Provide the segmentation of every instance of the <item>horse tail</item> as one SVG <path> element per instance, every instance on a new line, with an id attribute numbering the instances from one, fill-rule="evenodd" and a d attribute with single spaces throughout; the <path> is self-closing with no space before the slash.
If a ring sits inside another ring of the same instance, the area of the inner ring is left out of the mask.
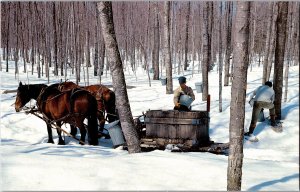
<path id="1" fill-rule="evenodd" d="M 68 113 L 73 114 L 74 113 L 74 109 L 75 99 L 74 94 L 75 96 L 75 89 L 77 88 L 73 89 L 72 88 L 70 95 L 70 102 L 69 100 L 70 106 L 70 112 Z"/>
<path id="2" fill-rule="evenodd" d="M 114 92 L 113 91 L 109 91 L 110 98 L 109 100 L 105 102 L 105 106 L 107 113 L 108 121 L 109 123 L 119 119 L 118 114 L 116 108 L 116 97 Z"/>
<path id="3" fill-rule="evenodd" d="M 87 93 L 87 97 L 89 102 L 89 107 L 87 119 L 88 119 L 88 128 L 89 144 L 92 145 L 98 145 L 98 125 L 97 112 L 98 110 L 97 105 L 97 101 L 94 96 L 93 96 L 89 93 Z"/>

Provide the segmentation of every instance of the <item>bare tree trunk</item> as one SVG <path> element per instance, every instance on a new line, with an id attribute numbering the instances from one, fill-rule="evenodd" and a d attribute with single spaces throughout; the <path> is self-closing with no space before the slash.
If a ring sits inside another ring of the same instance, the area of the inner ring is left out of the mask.
<path id="1" fill-rule="evenodd" d="M 106 46 L 109 59 L 110 59 L 111 69 L 111 73 L 113 82 L 114 90 L 116 94 L 116 105 L 118 109 L 121 125 L 127 142 L 128 148 L 129 153 L 137 153 L 141 151 L 140 144 L 137 133 L 136 129 L 135 129 L 131 111 L 127 93 L 125 79 L 122 64 L 122 62 L 119 51 L 114 28 L 112 8 L 112 2 L 100 2 L 97 4 L 100 14 L 100 19 L 102 28 L 102 32 Z"/>
<path id="2" fill-rule="evenodd" d="M 102 41 L 100 51 L 101 51 L 100 54 L 100 59 L 101 59 L 99 63 L 99 69 L 100 67 L 99 71 L 99 75 L 98 73 L 100 80 L 100 84 L 101 82 L 101 76 L 103 75 L 105 60 L 106 51 L 105 48 L 105 44 L 102 36 Z M 108 67 L 106 67 L 106 72 L 108 69 Z"/>
<path id="3" fill-rule="evenodd" d="M 89 85 L 89 67 L 91 66 L 90 57 L 90 43 L 89 39 L 90 37 L 90 33 L 87 28 L 87 37 L 85 38 L 87 38 L 86 42 L 87 40 L 86 45 L 86 62 L 87 78 L 87 85 Z"/>
<path id="4" fill-rule="evenodd" d="M 166 66 L 166 74 L 167 80 L 166 93 L 169 94 L 173 94 L 173 90 L 172 73 L 171 55 L 170 48 L 170 2 L 164 2 L 164 42 L 164 51 Z"/>
<path id="5" fill-rule="evenodd" d="M 180 66 L 181 68 L 182 58 L 182 43 L 183 45 L 182 40 L 183 42 L 182 37 L 181 29 L 182 27 L 181 23 L 182 19 L 182 9 L 180 3 L 179 6 L 179 18 L 178 31 L 177 29 L 179 38 L 177 47 L 178 55 L 178 68 L 177 72 L 178 70 L 178 76 L 181 72 L 181 70 Z"/>
<path id="6" fill-rule="evenodd" d="M 222 50 L 222 2 L 220 2 L 219 19 L 219 112 L 222 112 L 222 77 L 223 67 Z"/>
<path id="7" fill-rule="evenodd" d="M 184 70 L 187 70 L 188 64 L 188 52 L 189 36 L 189 28 L 190 14 L 191 4 L 189 0 L 188 2 L 188 8 L 186 16 L 186 20 L 185 33 L 185 43 L 184 52 L 185 50 L 184 57 Z"/>
<path id="8" fill-rule="evenodd" d="M 276 116 L 276 119 L 281 119 L 281 109 L 282 97 L 283 77 L 283 68 L 285 51 L 286 35 L 287 14 L 288 12 L 288 2 L 278 2 L 278 13 L 279 13 L 276 24 L 277 30 L 276 40 L 275 55 L 275 62 L 276 70 L 274 70 L 274 83 L 275 99 L 274 103 Z"/>
<path id="9" fill-rule="evenodd" d="M 58 62 L 60 66 L 60 75 L 63 76 L 64 76 L 64 75 L 63 71 L 64 73 L 63 56 L 63 38 L 62 40 L 63 32 L 63 15 L 62 6 L 62 2 L 59 2 L 58 7 L 58 26 L 59 42 L 59 55 Z"/>
<path id="10" fill-rule="evenodd" d="M 69 56 L 68 51 L 69 49 L 68 48 L 70 39 L 69 41 L 70 36 L 69 38 L 70 30 L 70 15 L 68 14 L 66 23 L 67 21 L 66 28 L 66 34 L 63 36 L 65 36 L 64 51 L 63 59 L 64 67 L 64 72 L 65 70 L 64 75 L 65 81 L 67 81 L 67 72 L 68 66 L 67 68 L 68 64 L 68 54 Z M 70 10 L 70 8 L 68 8 L 68 13 Z"/>
<path id="11" fill-rule="evenodd" d="M 20 13 L 21 20 L 20 18 L 21 22 L 20 20 L 21 24 L 20 22 L 20 31 L 22 31 L 22 33 L 20 36 L 21 39 L 22 49 L 21 51 L 23 59 L 23 72 L 26 73 L 26 67 L 25 52 L 25 39 L 24 41 L 25 37 L 24 38 L 25 33 L 23 31 L 24 31 L 23 26 L 25 25 L 24 18 L 22 12 L 21 2 L 19 2 L 18 4 L 18 8 Z M 0 66 L 0 70 L 2 71 L 1 64 Z"/>
<path id="12" fill-rule="evenodd" d="M 289 68 L 291 57 L 292 38 L 294 29 L 293 24 L 291 24 L 293 20 L 293 15 L 292 17 L 293 12 L 291 12 L 291 18 L 289 24 L 292 26 L 290 27 L 289 25 L 288 33 L 289 31 L 288 35 L 289 33 L 287 40 L 288 40 L 287 45 L 287 50 L 288 48 L 287 55 L 288 53 L 287 57 L 287 61 L 285 65 L 284 78 L 285 85 L 283 86 L 285 86 L 284 97 L 284 102 L 287 102 L 288 85 L 288 78 Z M 291 6 L 292 4 L 293 3 L 288 4 Z"/>
<path id="13" fill-rule="evenodd" d="M 54 73 L 57 77 L 58 75 L 58 59 L 57 61 L 58 53 L 58 45 L 57 34 L 56 19 L 56 2 L 54 2 L 52 3 L 53 9 L 53 21 L 54 37 L 54 63 L 55 61 L 54 69 Z"/>
<path id="14" fill-rule="evenodd" d="M 213 69 L 215 58 L 214 48 L 212 40 L 212 38 L 214 35 L 214 17 L 214 2 L 209 2 L 208 24 L 209 28 L 208 29 L 208 49 L 210 57 L 210 62 L 208 66 L 208 72 L 209 72 Z"/>
<path id="15" fill-rule="evenodd" d="M 95 30 L 95 34 L 94 39 L 95 37 L 95 42 L 94 47 L 95 45 L 94 56 L 94 76 L 97 76 L 98 75 L 99 63 L 99 44 L 98 42 L 100 38 L 99 37 L 98 32 L 99 26 L 98 28 L 99 22 L 99 16 L 97 8 L 95 9 L 96 21 Z M 100 79 L 100 84 L 101 82 L 101 73 L 99 77 Z M 95 6 L 97 6 L 96 2 L 94 2 L 95 4 Z"/>
<path id="16" fill-rule="evenodd" d="M 195 9 L 193 9 L 192 16 L 192 39 L 195 39 L 191 42 L 193 42 L 192 45 L 192 76 L 193 78 L 195 64 L 196 56 L 196 43 L 195 41 L 196 37 L 196 33 L 195 18 Z"/>
<path id="17" fill-rule="evenodd" d="M 210 2 L 205 2 L 205 4 L 203 10 L 203 53 L 202 72 L 202 80 L 203 86 L 202 101 L 206 101 L 207 99 L 209 90 L 207 89 L 209 88 L 208 83 L 208 68 L 211 62 L 211 48 L 209 38 L 209 25 L 208 20 L 209 12 Z"/>
<path id="18" fill-rule="evenodd" d="M 270 80 L 270 76 L 273 63 L 275 47 L 274 44 L 275 46 L 276 28 L 276 23 L 278 12 L 278 7 L 276 2 L 274 5 L 274 11 L 272 25 L 272 29 L 270 43 L 270 47 L 268 62 L 266 78 L 268 80 Z"/>
<path id="19" fill-rule="evenodd" d="M 249 59 L 251 67 L 251 71 L 252 71 L 252 67 L 254 62 L 255 62 L 255 44 L 256 28 L 256 15 L 257 17 L 256 8 L 256 4 L 253 0 L 253 2 L 251 2 L 251 9 L 253 9 L 252 14 L 251 12 L 252 23 L 253 21 L 252 26 L 252 33 L 251 42 L 250 47 L 251 45 L 250 54 L 250 59 Z"/>
<path id="20" fill-rule="evenodd" d="M 247 81 L 247 69 L 249 58 L 248 46 L 249 30 L 249 22 L 250 6 L 250 2 L 246 2 L 238 1 L 237 6 L 234 34 L 235 40 L 233 48 L 234 57 L 233 58 L 233 62 L 235 69 L 233 72 L 233 79 L 231 91 L 230 117 L 229 134 L 230 139 L 229 152 L 228 162 L 227 179 L 227 191 L 240 191 L 241 189 L 242 172 L 243 156 L 243 138 L 244 130 L 245 108 L 246 89 Z"/>
<path id="21" fill-rule="evenodd" d="M 264 84 L 267 80 L 267 73 L 268 61 L 270 49 L 270 44 L 272 28 L 272 21 L 274 6 L 274 2 L 269 2 L 269 16 L 267 29 L 270 29 L 268 30 L 267 31 L 267 35 L 266 39 L 265 50 L 263 66 L 263 73 L 262 84 Z"/>
<path id="22" fill-rule="evenodd" d="M 14 46 L 15 46 L 14 58 L 15 64 L 15 77 L 16 79 L 19 74 L 18 64 L 19 58 L 19 39 L 18 41 L 19 37 L 18 38 L 19 34 L 19 30 L 18 29 L 19 21 L 17 13 L 17 5 L 18 4 L 14 3 L 14 17 L 15 29 L 14 33 L 15 41 L 16 41 Z"/>
<path id="23" fill-rule="evenodd" d="M 154 26 L 154 41 L 153 52 L 152 57 L 153 55 L 152 63 L 154 71 L 153 80 L 159 80 L 159 49 L 160 45 L 159 28 L 158 7 L 158 3 L 155 3 L 154 10 L 155 15 Z"/>
<path id="24" fill-rule="evenodd" d="M 176 74 L 176 70 L 177 56 L 177 34 L 178 26 L 176 24 L 177 19 L 176 12 L 177 2 L 173 1 L 172 4 L 172 31 L 173 35 L 172 36 L 173 40 L 172 47 L 172 54 L 173 62 L 172 60 L 173 65 L 173 69 L 174 69 L 173 73 Z"/>
<path id="25" fill-rule="evenodd" d="M 6 19 L 7 19 L 6 30 L 7 30 L 6 33 L 6 72 L 9 72 L 8 62 L 9 58 L 9 42 L 10 26 L 10 2 L 8 2 L 8 8 L 7 12 L 8 16 Z"/>
<path id="26" fill-rule="evenodd" d="M 231 39 L 232 21 L 232 13 L 231 6 L 232 2 L 226 2 L 226 14 L 225 21 L 226 31 L 225 29 L 226 35 L 226 44 L 225 57 L 225 61 L 224 78 L 224 86 L 228 86 L 229 84 L 229 75 L 230 61 L 230 57 L 232 50 L 231 43 Z"/>

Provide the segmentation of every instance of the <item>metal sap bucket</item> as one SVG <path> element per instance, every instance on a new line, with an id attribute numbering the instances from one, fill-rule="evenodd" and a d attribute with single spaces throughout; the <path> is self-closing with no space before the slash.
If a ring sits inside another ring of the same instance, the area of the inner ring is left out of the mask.
<path id="1" fill-rule="evenodd" d="M 161 78 L 161 83 L 163 86 L 167 84 L 167 79 L 165 78 Z"/>
<path id="2" fill-rule="evenodd" d="M 111 138 L 112 142 L 115 148 L 116 147 L 124 144 L 125 142 L 122 130 L 120 126 L 118 125 L 119 121 L 120 120 L 117 120 L 115 121 L 105 125 L 105 127 L 108 131 Z"/>
<path id="3" fill-rule="evenodd" d="M 179 102 L 181 103 L 179 104 L 186 106 L 186 107 L 190 107 L 190 106 L 193 101 L 193 100 L 190 96 L 186 95 L 181 95 L 180 98 Z"/>
<path id="4" fill-rule="evenodd" d="M 197 93 L 202 93 L 203 91 L 203 84 L 201 82 L 197 82 L 196 84 L 195 82 L 195 85 Z"/>

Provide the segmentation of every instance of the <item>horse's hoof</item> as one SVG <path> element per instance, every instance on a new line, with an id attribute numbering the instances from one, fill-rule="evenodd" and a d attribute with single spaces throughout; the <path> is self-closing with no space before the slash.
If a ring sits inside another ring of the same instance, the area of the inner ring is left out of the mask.
<path id="1" fill-rule="evenodd" d="M 58 145 L 65 145 L 65 142 L 63 141 L 61 142 L 59 142 Z"/>
<path id="2" fill-rule="evenodd" d="M 84 143 L 80 142 L 79 143 L 80 145 L 84 145 Z"/>
<path id="3" fill-rule="evenodd" d="M 98 142 L 94 142 L 96 143 L 89 143 L 90 145 L 97 146 L 98 144 Z"/>
<path id="4" fill-rule="evenodd" d="M 49 141 L 46 143 L 50 143 L 54 144 L 54 141 L 52 140 L 47 140 Z"/>

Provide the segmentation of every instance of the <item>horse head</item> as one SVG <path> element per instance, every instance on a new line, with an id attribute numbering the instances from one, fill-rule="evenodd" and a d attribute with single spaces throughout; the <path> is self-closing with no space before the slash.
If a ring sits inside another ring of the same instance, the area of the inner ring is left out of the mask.
<path id="1" fill-rule="evenodd" d="M 42 90 L 43 89 L 48 86 L 44 84 L 33 84 L 23 85 L 22 82 L 20 82 L 17 90 L 17 94 L 15 102 L 15 108 L 16 112 L 18 112 L 32 99 L 37 99 L 37 98 Z"/>
<path id="2" fill-rule="evenodd" d="M 21 81 L 19 84 L 19 86 L 17 90 L 17 94 L 15 102 L 15 108 L 16 112 L 19 112 L 22 108 L 23 106 L 24 108 L 25 104 L 29 102 L 31 98 L 30 99 L 29 90 L 29 86 L 23 85 Z"/>

